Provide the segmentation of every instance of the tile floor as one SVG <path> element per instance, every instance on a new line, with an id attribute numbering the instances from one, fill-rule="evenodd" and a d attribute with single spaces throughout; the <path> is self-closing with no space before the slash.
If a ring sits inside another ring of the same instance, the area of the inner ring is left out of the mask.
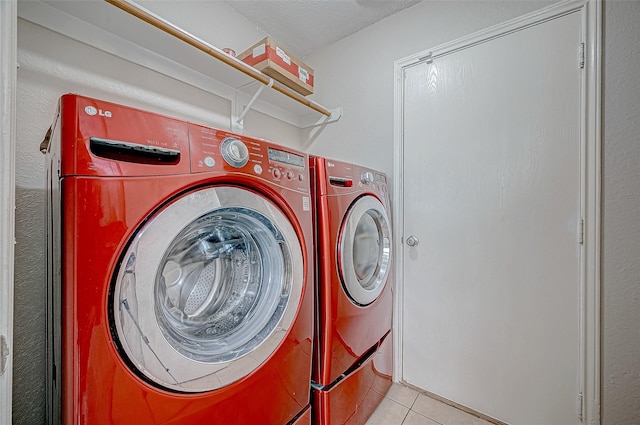
<path id="1" fill-rule="evenodd" d="M 422 394 L 412 389 L 399 384 L 393 384 L 386 396 L 365 425 L 494 425 L 489 422 L 474 416 Z"/>

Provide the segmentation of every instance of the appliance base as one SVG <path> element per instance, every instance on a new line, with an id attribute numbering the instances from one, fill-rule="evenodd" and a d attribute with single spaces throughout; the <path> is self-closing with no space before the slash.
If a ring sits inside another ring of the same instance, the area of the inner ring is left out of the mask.
<path id="1" fill-rule="evenodd" d="M 382 340 L 378 343 L 374 353 L 363 360 L 359 366 L 345 377 L 326 389 L 314 389 L 312 394 L 314 423 L 318 425 L 364 425 L 380 403 L 392 384 L 392 341 L 391 332 L 388 332 Z"/>

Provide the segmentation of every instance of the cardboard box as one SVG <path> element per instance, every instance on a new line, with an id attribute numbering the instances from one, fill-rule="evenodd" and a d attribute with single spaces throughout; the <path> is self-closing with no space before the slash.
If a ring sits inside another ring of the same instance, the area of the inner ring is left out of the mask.
<path id="1" fill-rule="evenodd" d="M 283 84 L 303 95 L 308 95 L 313 93 L 314 87 L 314 78 L 313 69 L 294 56 L 289 53 L 281 47 L 270 37 L 265 38 L 237 56 L 237 58 Z"/>

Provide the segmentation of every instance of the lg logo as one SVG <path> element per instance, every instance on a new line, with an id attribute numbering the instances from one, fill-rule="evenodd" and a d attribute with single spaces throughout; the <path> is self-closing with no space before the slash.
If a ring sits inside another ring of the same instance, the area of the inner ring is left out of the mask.
<path id="1" fill-rule="evenodd" d="M 112 115 L 111 111 L 104 111 L 100 109 L 96 109 L 95 107 L 91 106 L 86 106 L 84 110 L 88 115 L 92 116 L 97 115 L 106 117 L 111 119 Z"/>

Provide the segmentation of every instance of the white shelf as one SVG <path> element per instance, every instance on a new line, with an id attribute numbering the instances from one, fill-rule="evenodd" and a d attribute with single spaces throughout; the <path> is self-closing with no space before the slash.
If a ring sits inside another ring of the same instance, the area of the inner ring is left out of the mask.
<path id="1" fill-rule="evenodd" d="M 18 1 L 18 14 L 20 18 L 129 61 L 183 81 L 239 104 L 240 109 L 247 104 L 262 83 L 169 34 L 104 1 Z M 338 108 L 331 110 L 332 115 L 330 119 L 299 102 L 271 89 L 265 89 L 251 108 L 301 128 L 325 121 L 336 121 L 342 111 Z"/>

